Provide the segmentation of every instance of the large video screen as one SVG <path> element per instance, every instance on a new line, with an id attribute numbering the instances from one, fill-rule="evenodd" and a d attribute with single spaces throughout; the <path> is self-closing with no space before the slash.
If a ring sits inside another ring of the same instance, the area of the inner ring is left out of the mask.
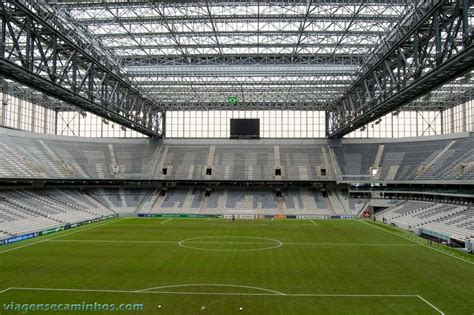
<path id="1" fill-rule="evenodd" d="M 231 118 L 230 121 L 230 128 L 231 138 L 259 138 L 259 130 L 260 132 L 259 123 L 259 119 L 235 119 Z"/>

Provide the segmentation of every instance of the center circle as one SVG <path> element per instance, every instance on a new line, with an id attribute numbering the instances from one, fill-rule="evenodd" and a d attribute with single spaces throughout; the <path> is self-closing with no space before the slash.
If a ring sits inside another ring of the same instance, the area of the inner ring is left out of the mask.
<path id="1" fill-rule="evenodd" d="M 179 241 L 178 244 L 181 247 L 190 249 L 210 251 L 223 251 L 227 252 L 238 251 L 255 251 L 273 249 L 277 248 L 283 245 L 283 242 L 273 239 L 260 237 L 240 236 L 205 236 L 203 237 L 198 237 L 186 239 Z"/>

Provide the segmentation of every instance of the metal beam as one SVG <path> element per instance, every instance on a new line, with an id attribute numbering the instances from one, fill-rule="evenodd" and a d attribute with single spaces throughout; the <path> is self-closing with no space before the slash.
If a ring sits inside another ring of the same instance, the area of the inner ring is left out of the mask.
<path id="1" fill-rule="evenodd" d="M 79 8 L 91 8 L 105 6 L 111 7 L 138 6 L 149 4 L 150 0 L 128 0 L 125 2 L 121 0 L 111 0 L 99 2 L 76 0 L 48 0 L 46 1 L 52 5 L 66 5 Z M 397 5 L 404 5 L 413 0 L 367 0 L 366 3 L 374 5 L 390 6 Z M 260 0 L 230 0 L 226 1 L 219 1 L 219 5 L 254 5 L 263 2 Z M 299 4 L 303 5 L 307 3 L 307 0 L 272 0 L 271 3 L 275 5 Z M 349 4 L 353 4 L 354 0 L 318 0 L 318 3 L 336 5 Z M 194 5 L 203 2 L 199 0 L 186 0 L 177 2 L 181 5 Z"/>
<path id="2" fill-rule="evenodd" d="M 271 23 L 281 22 L 298 21 L 305 18 L 304 14 L 284 15 L 259 15 L 261 16 L 256 15 L 224 15 L 214 16 L 214 22 L 217 23 L 231 22 L 248 23 L 253 23 L 258 19 L 262 22 L 273 22 Z M 75 19 L 76 23 L 83 26 L 98 25 L 112 25 L 117 23 L 126 24 L 153 24 L 159 22 L 158 18 L 154 16 L 150 17 L 135 16 L 119 17 L 105 17 L 79 18 Z M 321 14 L 321 15 L 308 16 L 307 20 L 312 23 L 325 21 L 334 22 L 352 21 L 353 20 L 367 22 L 378 22 L 382 21 L 391 22 L 397 22 L 401 16 L 397 15 L 393 15 L 379 16 L 375 15 L 367 16 L 359 16 L 355 17 L 341 14 Z M 184 24 L 189 23 L 198 23 L 207 22 L 210 17 L 201 15 L 191 16 L 179 16 L 168 16 L 166 17 L 169 22 L 179 22 Z"/>
<path id="3" fill-rule="evenodd" d="M 108 63 L 107 54 L 101 53 L 84 41 L 84 34 L 76 33 L 76 29 L 67 28 L 66 21 L 62 20 L 48 7 L 35 1 L 8 1 L 0 3 L 0 16 L 6 28 L 5 40 L 0 57 L 0 74 L 5 77 L 16 81 L 56 98 L 150 136 L 157 137 L 161 136 L 161 121 L 162 109 L 131 85 L 123 76 L 120 69 L 115 65 Z"/>
<path id="4" fill-rule="evenodd" d="M 296 36 L 308 36 L 312 37 L 321 36 L 339 36 L 347 34 L 347 30 L 306 30 L 302 28 L 301 30 L 261 30 L 257 32 L 261 36 L 275 36 L 275 37 L 283 35 Z M 165 31 L 157 31 L 143 32 L 131 30 L 130 32 L 118 32 L 116 29 L 115 32 L 107 32 L 94 34 L 95 37 L 101 39 L 128 39 L 131 37 L 145 38 L 143 39 L 152 38 L 169 37 L 169 32 Z M 233 37 L 250 36 L 256 35 L 257 31 L 239 30 L 231 31 L 218 31 L 219 36 Z M 205 30 L 187 31 L 175 31 L 176 36 L 200 36 L 207 37 L 215 35 L 214 31 Z M 377 30 L 373 31 L 369 30 L 359 31 L 355 30 L 350 32 L 350 35 L 355 36 L 377 37 L 385 35 L 386 32 Z"/>
<path id="5" fill-rule="evenodd" d="M 211 66 L 216 65 L 222 66 L 231 65 L 288 65 L 292 64 L 305 65 L 350 65 L 361 66 L 365 55 L 359 53 L 349 54 L 340 54 L 336 55 L 328 54 L 299 54 L 294 56 L 291 54 L 281 54 L 239 54 L 241 55 L 225 54 L 224 56 L 217 54 L 210 54 L 190 55 L 185 57 L 181 55 L 170 55 L 168 54 L 139 56 L 141 55 L 129 55 L 120 57 L 121 64 L 125 67 L 133 66 L 186 65 L 207 65 Z"/>
<path id="6" fill-rule="evenodd" d="M 336 101 L 330 104 L 330 124 L 329 137 L 338 138 L 404 105 L 454 79 L 474 69 L 474 48 L 472 44 L 473 35 L 462 30 L 472 29 L 472 25 L 463 25 L 471 20 L 466 18 L 468 7 L 462 5 L 463 0 L 441 0 L 437 1 L 426 1 L 403 20 L 398 28 L 370 55 L 361 69 L 359 78 L 345 94 Z"/>
<path id="7" fill-rule="evenodd" d="M 201 103 L 197 101 L 187 101 L 164 103 L 160 104 L 168 111 L 192 111 L 223 110 L 292 110 L 315 111 L 324 111 L 328 102 L 323 101 L 319 102 L 312 102 L 306 101 L 296 102 L 283 100 L 280 102 L 265 102 L 265 100 L 254 102 L 245 101 L 245 103 L 241 102 L 231 106 L 226 103 L 225 99 L 221 102 L 211 102 Z"/>
<path id="8" fill-rule="evenodd" d="M 389 32 L 405 34 L 414 25 L 408 23 L 420 18 L 419 3 L 435 3 L 437 0 L 317 0 L 279 0 L 267 2 L 249 0 L 149 2 L 137 0 L 125 1 L 55 1 L 54 11 L 48 11 L 50 16 L 63 18 L 60 23 L 73 28 L 82 25 L 81 32 L 94 41 L 80 47 L 90 53 L 92 45 L 99 53 L 91 54 L 121 78 L 127 77 L 139 91 L 150 98 L 162 110 L 185 109 L 189 110 L 230 109 L 225 101 L 228 95 L 238 95 L 241 101 L 234 109 L 294 109 L 310 110 L 327 108 L 331 104 L 331 124 L 364 114 L 377 102 L 381 102 L 441 65 L 436 57 L 451 49 L 453 56 L 460 52 L 453 44 L 465 41 L 459 36 L 452 40 L 446 34 L 455 33 L 458 25 L 450 22 L 451 10 L 440 14 L 429 30 L 422 30 L 402 47 L 397 47 L 389 58 L 380 58 L 400 37 L 393 39 Z M 119 104 L 125 104 L 124 91 L 111 81 L 95 79 L 101 69 L 84 62 L 82 54 L 73 54 L 62 41 L 48 45 L 48 36 L 38 40 L 34 29 L 24 31 L 9 49 L 26 53 L 10 55 L 8 60 L 45 78 L 50 76 L 64 77 L 60 84 L 88 98 L 87 91 L 103 84 L 108 86 L 104 93 L 122 93 L 117 99 Z M 470 83 L 462 81 L 446 85 L 427 95 L 401 104 L 407 108 L 446 108 L 469 96 Z M 459 26 L 460 32 L 467 39 L 472 31 L 467 22 Z M 472 20 L 473 7 L 462 12 L 462 20 Z M 68 30 L 64 33 L 75 42 L 80 42 L 74 32 Z M 351 96 L 350 101 L 334 106 L 348 92 Z M 447 3 L 472 3 L 471 0 L 442 0 Z M 356 81 L 374 66 L 374 72 L 364 79 Z M 413 12 L 411 20 L 402 19 L 408 12 Z M 361 84 L 356 90 L 350 89 L 357 81 Z M 59 51 L 57 58 L 51 58 L 52 51 Z M 376 50 L 384 37 L 386 43 Z M 373 50 L 375 58 L 366 56 Z M 93 103 L 98 103 L 100 98 L 94 98 Z"/>
<path id="9" fill-rule="evenodd" d="M 25 100 L 48 109 L 55 110 L 77 110 L 75 107 L 54 98 L 48 96 L 42 93 L 28 87 L 23 86 L 15 81 L 11 81 L 9 82 L 0 76 L 0 92 L 20 99 Z"/>

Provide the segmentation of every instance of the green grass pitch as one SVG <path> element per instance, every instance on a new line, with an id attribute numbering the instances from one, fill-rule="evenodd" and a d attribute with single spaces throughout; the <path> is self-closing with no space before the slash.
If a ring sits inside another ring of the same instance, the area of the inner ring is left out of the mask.
<path id="1" fill-rule="evenodd" d="M 238 220 L 234 223 L 223 219 L 168 219 L 126 218 L 109 220 L 6 246 L 0 247 L 0 315 L 23 313 L 6 309 L 7 305 L 32 304 L 87 304 L 96 303 L 122 305 L 143 304 L 143 310 L 94 312 L 88 311 L 28 312 L 28 314 L 467 314 L 474 315 L 474 257 L 440 247 L 427 245 L 426 241 L 394 228 L 361 220 Z"/>

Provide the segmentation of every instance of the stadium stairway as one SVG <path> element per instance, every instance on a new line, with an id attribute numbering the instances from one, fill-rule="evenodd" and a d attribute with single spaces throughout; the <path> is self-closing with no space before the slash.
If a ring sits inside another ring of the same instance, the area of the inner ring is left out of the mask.
<path id="1" fill-rule="evenodd" d="M 157 201 L 159 198 L 159 194 L 160 190 L 158 189 L 154 189 L 149 191 L 141 201 L 134 212 L 137 213 L 149 213 L 153 206 Z"/>
<path id="2" fill-rule="evenodd" d="M 344 214 L 345 212 L 344 208 L 338 197 L 337 193 L 333 191 L 328 191 L 328 195 L 329 203 L 331 206 L 332 210 L 334 213 L 335 214 Z"/>
<path id="3" fill-rule="evenodd" d="M 90 202 L 100 208 L 109 210 L 110 211 L 116 214 L 118 213 L 118 212 L 114 210 L 107 204 L 100 200 L 89 191 L 84 191 L 84 196 Z"/>
<path id="4" fill-rule="evenodd" d="M 427 163 L 422 165 L 417 169 L 416 173 L 416 177 L 420 176 L 424 174 L 429 170 L 430 170 L 435 163 L 452 147 L 456 142 L 456 140 L 453 140 L 444 148 L 437 154 L 429 160 L 425 162 L 427 162 Z"/>

